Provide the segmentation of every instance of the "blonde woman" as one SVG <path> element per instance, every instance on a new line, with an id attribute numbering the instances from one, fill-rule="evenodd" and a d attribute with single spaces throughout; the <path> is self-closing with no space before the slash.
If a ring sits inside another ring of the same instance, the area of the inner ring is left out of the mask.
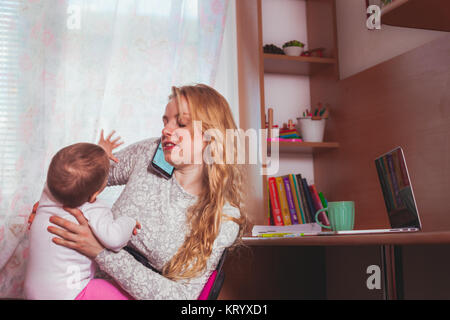
<path id="1" fill-rule="evenodd" d="M 145 257 L 154 269 L 147 268 L 125 250 L 115 253 L 106 249 L 96 240 L 80 210 L 67 208 L 77 219 L 79 225 L 55 216 L 49 221 L 63 228 L 49 227 L 50 232 L 61 237 L 52 239 L 56 244 L 71 248 L 96 261 L 99 267 L 116 281 L 118 285 L 135 299 L 197 299 L 209 276 L 215 268 L 224 250 L 234 245 L 241 235 L 245 222 L 243 206 L 243 174 L 239 165 L 227 163 L 227 152 L 237 153 L 235 142 L 231 149 L 224 146 L 226 130 L 236 128 L 228 103 L 217 91 L 205 85 L 174 87 L 163 117 L 164 127 L 161 138 L 153 138 L 136 143 L 113 155 L 110 151 L 118 145 L 110 137 L 100 142 L 114 160 L 109 173 L 108 185 L 127 185 L 111 210 L 116 217 L 126 215 L 141 222 L 141 231 L 128 245 Z M 160 139 L 162 144 L 165 158 L 175 168 L 172 178 L 167 180 L 148 168 Z"/>

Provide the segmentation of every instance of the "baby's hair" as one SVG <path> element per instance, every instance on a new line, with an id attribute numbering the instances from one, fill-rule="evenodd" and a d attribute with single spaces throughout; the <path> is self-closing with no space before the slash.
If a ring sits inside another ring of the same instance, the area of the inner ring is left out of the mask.
<path id="1" fill-rule="evenodd" d="M 47 176 L 47 184 L 51 193 L 62 205 L 73 208 L 80 206 L 89 200 L 89 197 L 102 188 L 108 176 L 110 164 L 108 156 L 101 146 L 89 143 L 77 143 L 64 148 L 57 152 L 53 158 L 50 164 Z"/>

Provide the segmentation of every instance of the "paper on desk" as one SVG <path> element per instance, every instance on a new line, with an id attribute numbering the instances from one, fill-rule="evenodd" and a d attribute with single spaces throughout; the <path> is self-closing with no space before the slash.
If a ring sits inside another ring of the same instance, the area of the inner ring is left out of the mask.
<path id="1" fill-rule="evenodd" d="M 308 223 L 306 224 L 300 224 L 284 226 L 277 226 L 259 225 L 255 225 L 252 230 L 252 236 L 257 236 L 262 234 L 281 233 L 318 233 L 322 230 L 321 226 L 316 223 Z"/>

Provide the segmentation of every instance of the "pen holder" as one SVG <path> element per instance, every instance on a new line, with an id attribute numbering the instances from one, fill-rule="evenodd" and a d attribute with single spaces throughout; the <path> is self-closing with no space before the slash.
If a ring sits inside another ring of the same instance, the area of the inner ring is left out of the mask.
<path id="1" fill-rule="evenodd" d="M 304 142 L 323 142 L 324 134 L 325 129 L 326 119 L 322 118 L 321 120 L 313 120 L 310 118 L 297 118 L 298 122 L 298 127 L 300 130 Z"/>

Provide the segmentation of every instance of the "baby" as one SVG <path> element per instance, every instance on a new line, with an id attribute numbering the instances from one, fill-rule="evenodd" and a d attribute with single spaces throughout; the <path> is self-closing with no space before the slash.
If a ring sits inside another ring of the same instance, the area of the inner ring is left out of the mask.
<path id="1" fill-rule="evenodd" d="M 76 223 L 76 219 L 62 207 L 78 208 L 82 211 L 97 239 L 107 248 L 116 252 L 125 246 L 140 226 L 136 220 L 125 216 L 114 219 L 110 208 L 96 199 L 106 186 L 110 165 L 108 156 L 102 147 L 88 143 L 78 143 L 62 149 L 54 156 L 49 167 L 46 183 L 30 231 L 30 252 L 25 281 L 25 294 L 27 299 L 75 299 L 93 279 L 95 271 L 95 263 L 88 258 L 74 250 L 56 244 L 52 242 L 53 235 L 46 230 L 50 226 L 49 217 L 56 215 Z"/>

